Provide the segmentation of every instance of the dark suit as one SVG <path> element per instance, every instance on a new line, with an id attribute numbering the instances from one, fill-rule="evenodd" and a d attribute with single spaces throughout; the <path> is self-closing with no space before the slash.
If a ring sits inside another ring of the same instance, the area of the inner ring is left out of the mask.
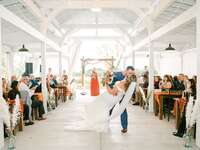
<path id="1" fill-rule="evenodd" d="M 128 125 L 128 114 L 126 108 L 123 113 L 122 113 L 120 117 L 121 119 L 121 125 L 123 129 L 127 129 Z M 115 71 L 114 76 L 112 83 L 109 85 L 112 89 L 113 87 L 117 81 L 120 81 L 124 79 L 124 76 L 123 76 L 122 72 L 116 72 Z M 112 114 L 112 110 L 111 109 L 110 114 Z"/>

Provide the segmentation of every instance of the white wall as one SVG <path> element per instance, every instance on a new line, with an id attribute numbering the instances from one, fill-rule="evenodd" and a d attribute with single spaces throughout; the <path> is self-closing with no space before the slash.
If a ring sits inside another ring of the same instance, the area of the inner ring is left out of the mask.
<path id="1" fill-rule="evenodd" d="M 157 57 L 155 57 L 155 62 L 153 63 L 157 63 L 155 66 L 159 66 L 158 65 L 159 62 L 160 66 L 160 69 L 157 67 L 156 68 L 161 76 L 162 76 L 165 74 L 169 74 L 176 75 L 180 73 L 183 73 L 191 77 L 194 75 L 196 75 L 197 69 L 197 57 L 195 51 L 195 49 L 190 49 L 192 50 L 187 50 L 181 53 L 164 53 L 166 54 L 162 53 L 160 55 L 160 60 L 158 61 L 159 58 Z"/>
<path id="2" fill-rule="evenodd" d="M 163 52 L 165 53 L 161 53 L 160 58 L 160 68 L 159 73 L 161 76 L 165 75 L 165 74 L 176 75 L 182 72 L 181 69 L 181 60 L 180 53 L 172 52 Z"/>
<path id="3" fill-rule="evenodd" d="M 189 77 L 193 77 L 192 76 L 197 74 L 197 62 L 196 64 L 197 60 L 197 56 L 194 48 L 193 50 L 189 50 L 183 54 L 183 73 L 188 75 Z"/>

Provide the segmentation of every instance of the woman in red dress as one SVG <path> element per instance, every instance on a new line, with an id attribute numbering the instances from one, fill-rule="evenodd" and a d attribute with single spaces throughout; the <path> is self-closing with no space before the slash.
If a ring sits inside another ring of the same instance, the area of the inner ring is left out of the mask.
<path id="1" fill-rule="evenodd" d="M 97 73 L 95 69 L 94 68 L 91 75 L 91 79 L 90 86 L 91 96 L 98 96 L 100 94 L 99 83 L 98 77 Z"/>

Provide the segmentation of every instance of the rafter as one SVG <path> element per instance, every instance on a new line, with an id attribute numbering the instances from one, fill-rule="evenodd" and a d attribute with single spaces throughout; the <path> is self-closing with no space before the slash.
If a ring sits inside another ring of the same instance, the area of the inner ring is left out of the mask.
<path id="1" fill-rule="evenodd" d="M 82 28 L 86 29 L 90 28 L 88 29 L 104 28 L 104 29 L 107 28 L 130 28 L 134 25 L 130 24 L 65 24 L 61 27 L 68 28 L 80 28 L 78 29 Z"/>
<path id="2" fill-rule="evenodd" d="M 196 17 L 196 5 L 194 6 L 183 13 L 174 19 L 164 26 L 159 29 L 153 33 L 152 32 L 151 39 L 153 41 L 157 39 L 171 31 L 176 28 L 184 24 L 189 21 L 195 17 Z M 137 50 L 141 48 L 148 43 L 149 37 L 147 37 L 144 39 L 139 43 L 133 47 L 133 50 Z M 128 52 L 125 56 L 128 56 L 131 52 L 132 51 Z"/>
<path id="3" fill-rule="evenodd" d="M 136 30 L 134 30 L 130 33 L 132 36 L 136 36 L 139 32 L 144 30 L 148 25 L 149 18 L 150 20 L 154 20 L 156 18 L 167 8 L 174 2 L 176 1 L 174 0 L 160 0 L 158 4 L 154 9 L 154 11 L 151 7 L 149 10 L 149 11 L 136 21 L 134 28 Z"/>
<path id="4" fill-rule="evenodd" d="M 115 1 L 117 0 L 103 1 L 86 1 L 78 0 L 76 1 L 69 1 L 60 6 L 57 7 L 49 16 L 50 19 L 52 19 L 56 17 L 59 13 L 66 9 L 89 9 L 97 7 L 100 8 L 107 9 L 111 8 L 112 9 L 127 9 L 134 12 L 138 17 L 142 17 L 144 13 L 143 12 L 140 8 L 148 7 L 147 8 L 151 5 L 151 3 L 150 1 L 142 0 L 121 0 Z"/>
<path id="5" fill-rule="evenodd" d="M 45 18 L 45 14 L 42 14 L 41 10 L 40 10 L 32 0 L 20 0 L 21 3 L 29 9 L 32 13 L 33 14 L 40 19 L 42 23 L 46 21 L 46 19 L 48 20 L 46 16 Z M 49 28 L 51 32 L 55 32 L 56 34 L 54 35 L 61 36 L 62 36 L 62 32 L 53 24 L 50 22 L 52 21 L 48 22 L 48 24 L 47 28 Z"/>

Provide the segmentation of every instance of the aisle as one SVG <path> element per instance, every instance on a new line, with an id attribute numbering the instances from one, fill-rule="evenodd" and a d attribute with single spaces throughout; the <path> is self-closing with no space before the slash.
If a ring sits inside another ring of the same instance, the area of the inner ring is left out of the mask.
<path id="1" fill-rule="evenodd" d="M 78 96 L 78 100 L 68 102 L 59 106 L 57 110 L 53 111 L 48 114 L 48 119 L 44 121 L 39 122 L 37 121 L 34 126 L 28 127 L 25 128 L 24 132 L 19 132 L 17 136 L 17 140 L 16 144 L 17 150 L 83 150 L 100 150 L 100 139 L 99 134 L 92 132 L 88 132 L 68 131 L 64 130 L 64 126 L 70 126 L 71 122 L 77 121 L 81 119 L 81 114 L 83 110 L 83 106 L 92 99 L 87 96 Z M 111 122 L 111 132 L 103 135 L 102 142 L 102 150 L 168 150 L 183 150 L 182 141 L 178 138 L 172 136 L 171 134 L 174 128 L 174 124 L 164 121 L 160 121 L 150 113 L 145 113 L 141 108 L 132 106 L 130 105 L 128 109 L 129 115 L 129 130 L 127 134 L 120 134 L 120 127 L 119 118 Z"/>

